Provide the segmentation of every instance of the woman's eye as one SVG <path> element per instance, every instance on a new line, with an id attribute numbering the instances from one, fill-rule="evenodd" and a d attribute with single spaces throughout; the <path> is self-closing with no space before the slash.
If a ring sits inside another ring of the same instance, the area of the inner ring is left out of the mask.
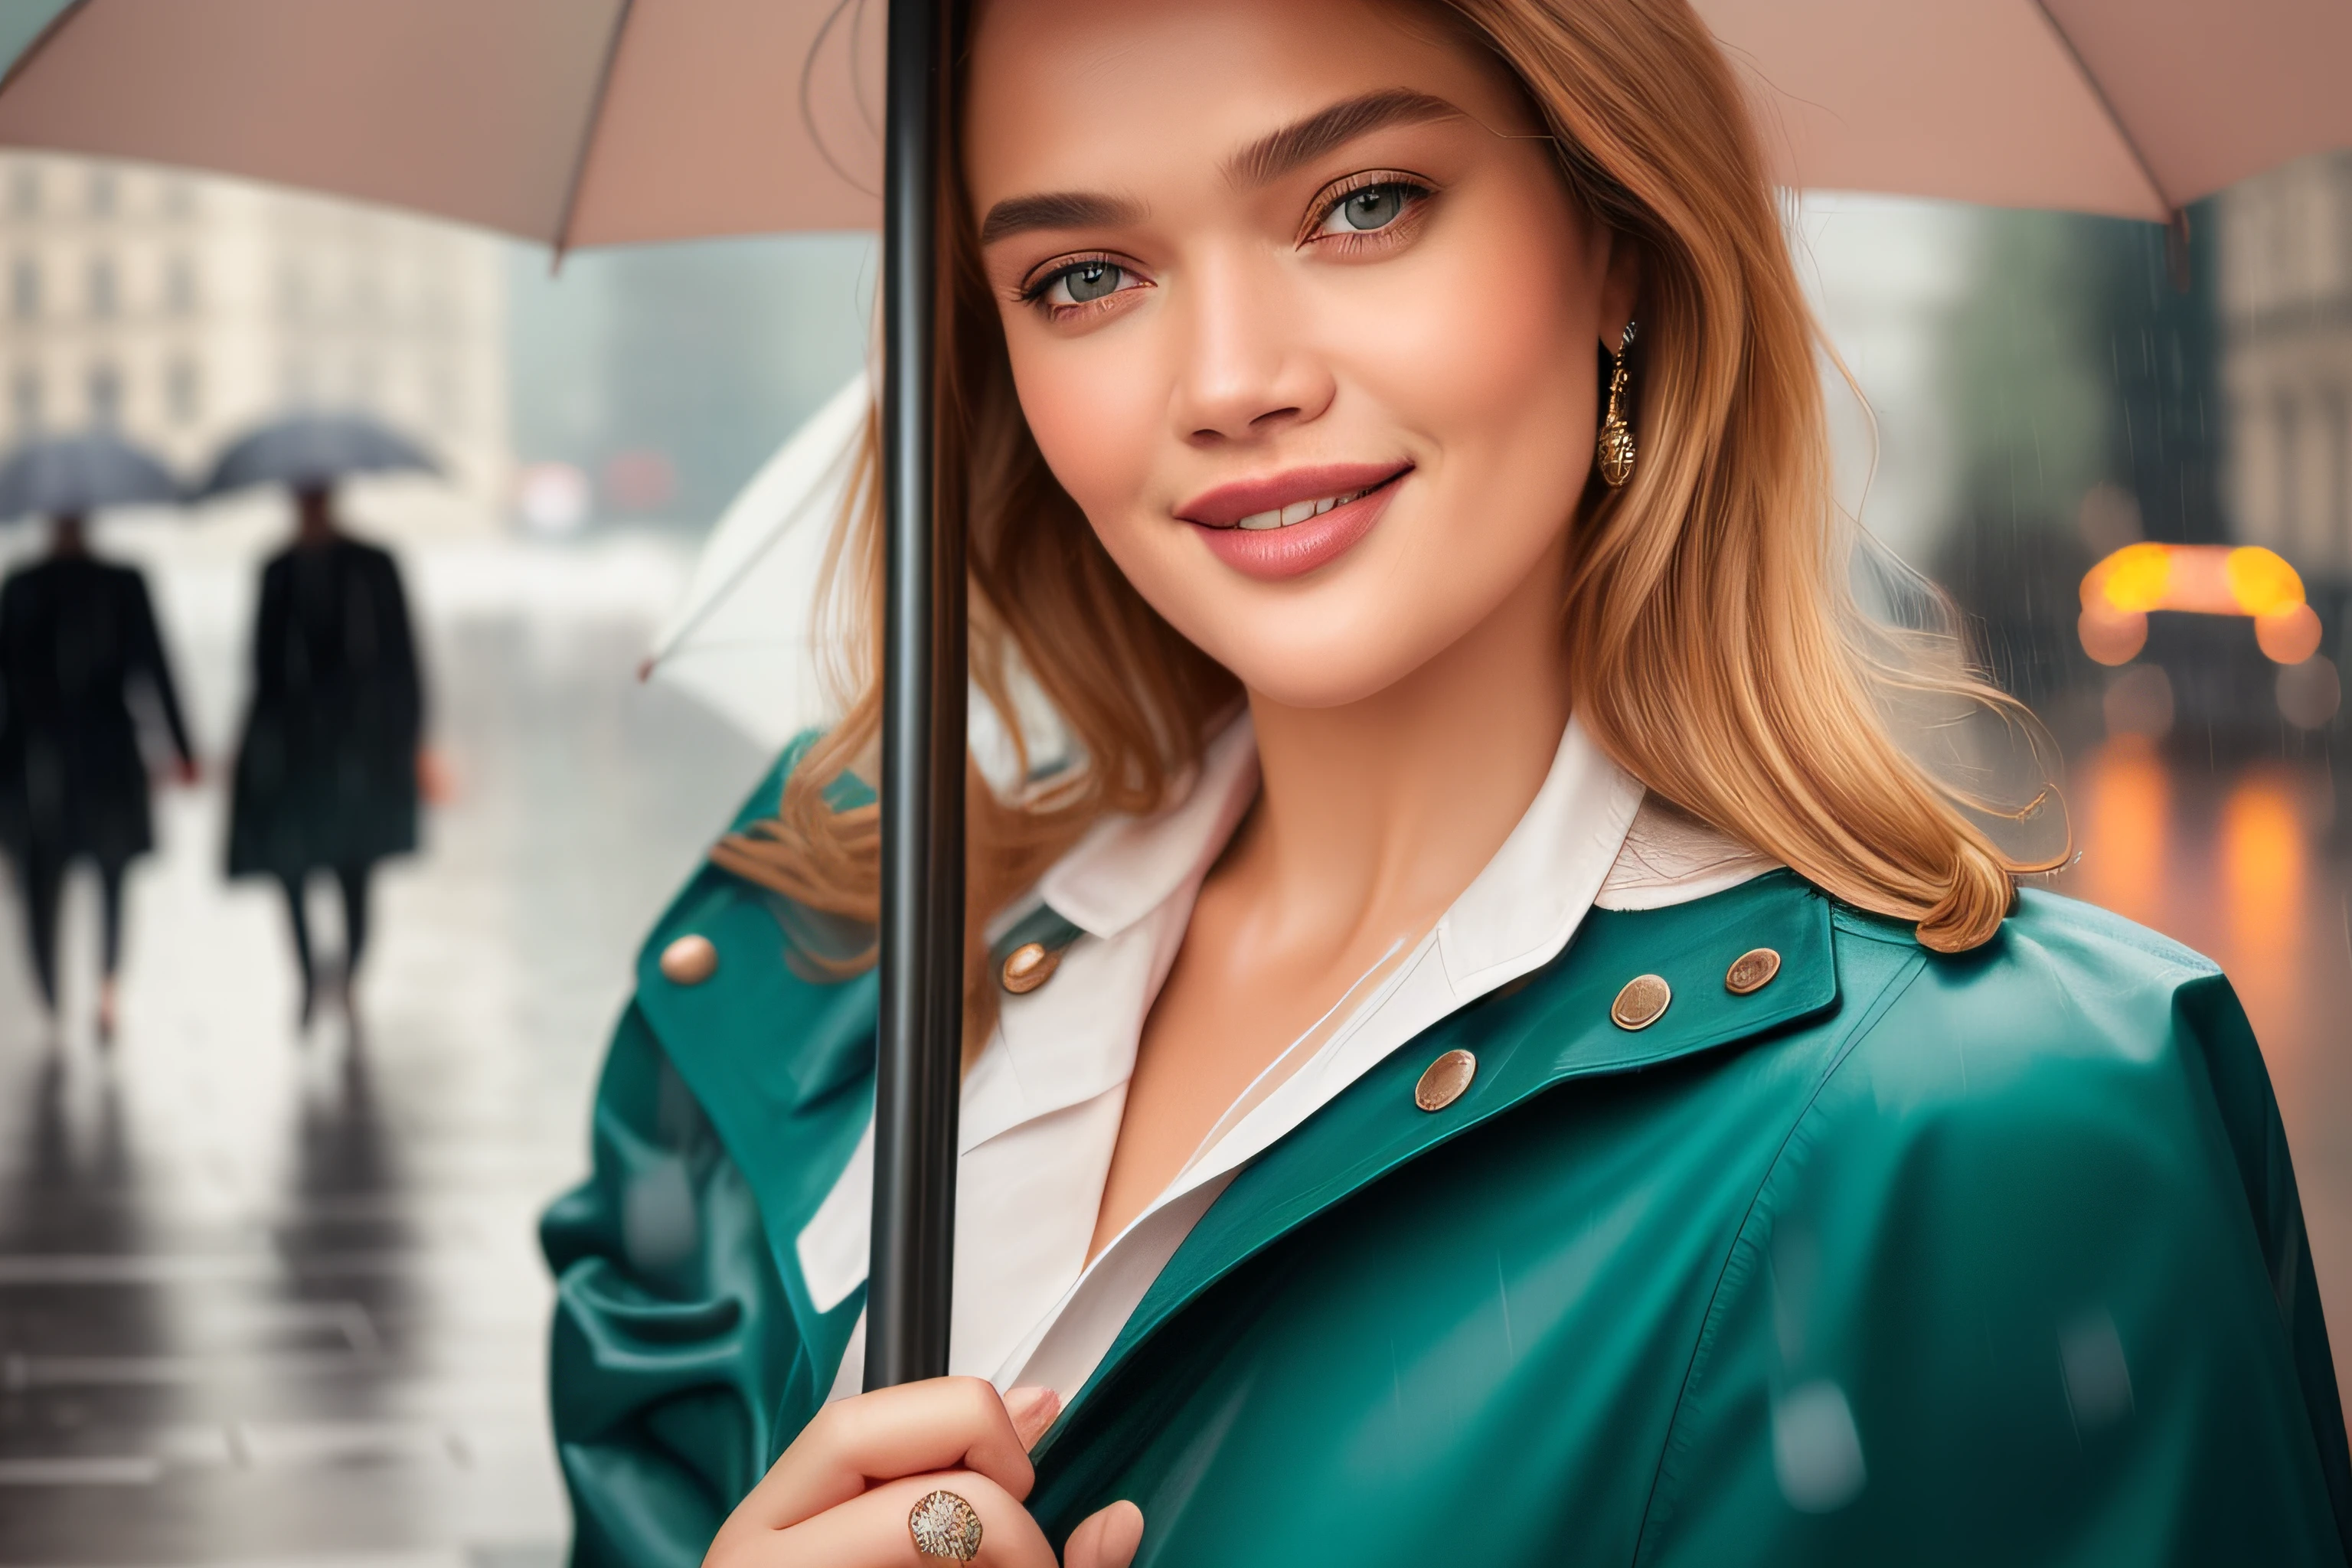
<path id="1" fill-rule="evenodd" d="M 1396 182 L 1364 186 L 1342 197 L 1328 213 L 1319 232 L 1327 236 L 1376 231 L 1392 225 L 1423 193 L 1415 187 Z"/>
<path id="2" fill-rule="evenodd" d="M 1107 261 L 1094 260 L 1072 266 L 1053 276 L 1041 294 L 1048 304 L 1066 306 L 1082 304 L 1107 298 L 1125 287 L 1129 280 L 1127 269 Z"/>

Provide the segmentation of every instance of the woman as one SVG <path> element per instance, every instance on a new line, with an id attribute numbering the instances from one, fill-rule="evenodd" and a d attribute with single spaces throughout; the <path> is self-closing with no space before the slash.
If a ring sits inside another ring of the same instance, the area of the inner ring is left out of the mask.
<path id="1" fill-rule="evenodd" d="M 313 871 L 331 872 L 342 896 L 346 951 L 342 991 L 346 1011 L 368 932 L 369 884 L 375 861 L 415 848 L 422 689 L 404 591 L 395 564 L 387 552 L 345 535 L 336 525 L 331 489 L 317 484 L 297 491 L 298 537 L 265 567 L 254 645 L 255 692 L 236 763 L 229 861 L 230 876 L 269 875 L 283 887 L 301 982 L 300 1022 L 307 1027 L 315 1010 L 319 977 L 305 909 L 305 884 Z"/>
<path id="2" fill-rule="evenodd" d="M 2261 1060 L 2225 982 L 2200 958 L 2099 912 L 2013 886 L 2019 871 L 1890 740 L 1874 705 L 1891 681 L 2000 700 L 1853 651 L 1808 319 L 1736 79 L 1683 0 L 981 1 L 958 40 L 959 245 L 943 332 L 943 508 L 970 538 L 975 679 L 1002 714 L 1023 669 L 1070 730 L 1072 761 L 1017 789 L 972 788 L 970 999 L 950 1380 L 859 1393 L 875 987 L 858 967 L 874 903 L 876 529 L 861 511 L 838 554 L 853 691 L 839 726 L 793 749 L 648 942 L 597 1100 L 594 1176 L 545 1221 L 559 1286 L 552 1398 L 583 1563 L 892 1564 L 959 1555 L 994 1564 L 1409 1564 L 2341 1562 L 2352 1475 L 2292 1181 Z"/>
<path id="3" fill-rule="evenodd" d="M 67 871 L 78 858 L 95 863 L 101 890 L 101 977 L 96 1025 L 100 1040 L 111 1039 L 116 1026 L 123 884 L 129 863 L 153 847 L 149 771 L 131 706 L 132 689 L 143 688 L 164 725 L 181 782 L 193 781 L 196 768 L 143 578 L 138 570 L 93 558 L 81 515 L 55 518 L 47 557 L 11 574 L 0 593 L 0 840 L 16 861 L 36 976 L 51 1015 L 57 1009 L 58 921 Z"/>

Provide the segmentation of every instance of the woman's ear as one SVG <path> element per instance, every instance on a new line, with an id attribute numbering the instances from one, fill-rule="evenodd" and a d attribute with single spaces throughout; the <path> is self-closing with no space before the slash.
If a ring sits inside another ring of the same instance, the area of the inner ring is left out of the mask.
<path id="1" fill-rule="evenodd" d="M 1642 279 L 1642 258 L 1638 245 L 1627 235 L 1619 231 L 1610 233 L 1608 256 L 1601 283 L 1599 317 L 1601 327 L 1601 347 L 1612 355 L 1621 348 L 1627 325 L 1634 320 Z"/>

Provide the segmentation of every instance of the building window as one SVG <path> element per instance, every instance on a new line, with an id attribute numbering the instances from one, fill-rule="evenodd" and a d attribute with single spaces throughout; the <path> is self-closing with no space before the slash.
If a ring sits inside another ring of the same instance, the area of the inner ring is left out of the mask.
<path id="1" fill-rule="evenodd" d="M 111 258 L 100 256 L 90 259 L 88 271 L 88 296 L 89 313 L 100 320 L 110 319 L 117 314 L 119 304 L 116 268 Z"/>
<path id="2" fill-rule="evenodd" d="M 40 428 L 43 417 L 44 389 L 41 376 L 36 369 L 21 368 L 13 376 L 11 400 L 16 430 L 20 437 L 31 436 Z"/>
<path id="3" fill-rule="evenodd" d="M 193 216 L 195 209 L 195 193 L 194 182 L 186 177 L 170 177 L 162 186 L 161 205 L 165 216 L 173 218 L 185 218 Z"/>
<path id="4" fill-rule="evenodd" d="M 12 212 L 17 216 L 29 216 L 37 215 L 40 209 L 42 190 L 40 171 L 37 167 L 20 166 L 14 171 L 10 183 L 10 205 Z"/>
<path id="5" fill-rule="evenodd" d="M 101 363 L 90 367 L 88 379 L 88 400 L 90 417 L 93 423 L 102 426 L 111 426 L 119 422 L 122 405 L 122 385 L 120 373 L 111 363 Z"/>
<path id="6" fill-rule="evenodd" d="M 10 291 L 12 314 L 20 321 L 30 321 L 39 317 L 41 307 L 41 275 L 37 261 L 30 257 L 17 257 L 12 264 Z"/>
<path id="7" fill-rule="evenodd" d="M 118 207 L 119 183 L 115 173 L 110 169 L 98 168 L 90 171 L 87 189 L 89 212 L 94 216 L 104 217 L 112 216 Z"/>
<path id="8" fill-rule="evenodd" d="M 173 360 L 167 368 L 165 382 L 165 395 L 170 417 L 176 424 L 184 426 L 195 423 L 201 413 L 201 383 L 199 367 L 192 359 L 182 357 Z"/>
<path id="9" fill-rule="evenodd" d="M 197 285 L 194 267 L 191 258 L 184 255 L 174 255 L 166 264 L 164 286 L 166 309 L 173 314 L 183 316 L 194 313 L 196 304 Z"/>

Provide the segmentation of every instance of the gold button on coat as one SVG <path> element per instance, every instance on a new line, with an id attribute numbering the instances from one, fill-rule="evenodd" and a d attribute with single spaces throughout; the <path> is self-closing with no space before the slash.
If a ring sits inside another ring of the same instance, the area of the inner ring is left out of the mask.
<path id="1" fill-rule="evenodd" d="M 1476 1058 L 1468 1050 L 1455 1049 L 1443 1054 L 1431 1062 L 1418 1080 L 1413 1094 L 1414 1103 L 1423 1111 L 1433 1112 L 1442 1110 L 1460 1098 L 1471 1084 L 1476 1070 Z"/>
<path id="2" fill-rule="evenodd" d="M 715 945 L 707 938 L 698 934 L 688 934 L 677 939 L 666 947 L 657 963 L 662 974 L 672 983 L 685 986 L 700 985 L 715 973 L 719 960 Z"/>
<path id="3" fill-rule="evenodd" d="M 1653 973 L 1644 973 L 1629 980 L 1618 994 L 1611 1008 L 1611 1018 L 1622 1028 L 1639 1031 L 1655 1022 L 1668 1009 L 1672 995 L 1670 987 L 1664 978 Z"/>
<path id="4" fill-rule="evenodd" d="M 1039 942 L 1032 942 L 1018 945 L 1005 959 L 1001 969 L 1001 982 L 1006 991 L 1018 994 L 1033 991 L 1045 984 L 1057 969 L 1062 954 L 1057 951 L 1048 949 Z"/>
<path id="5" fill-rule="evenodd" d="M 1725 981 L 1726 988 L 1734 994 L 1746 995 L 1760 990 L 1776 977 L 1781 964 L 1780 954 L 1768 947 L 1759 947 L 1745 952 L 1733 962 L 1727 973 Z"/>

